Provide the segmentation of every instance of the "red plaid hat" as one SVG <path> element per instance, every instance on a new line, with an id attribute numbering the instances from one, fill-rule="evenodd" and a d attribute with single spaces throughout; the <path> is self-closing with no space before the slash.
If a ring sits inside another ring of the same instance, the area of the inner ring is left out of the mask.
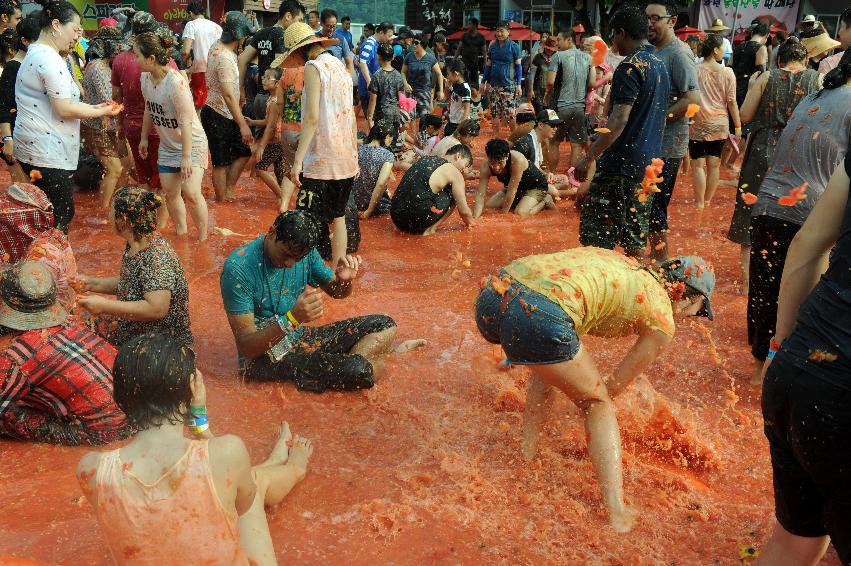
<path id="1" fill-rule="evenodd" d="M 28 248 L 33 240 L 41 233 L 54 227 L 53 205 L 44 193 L 37 186 L 27 183 L 12 183 L 4 193 L 0 193 L 0 259 L 7 263 L 16 263 L 25 257 Z"/>

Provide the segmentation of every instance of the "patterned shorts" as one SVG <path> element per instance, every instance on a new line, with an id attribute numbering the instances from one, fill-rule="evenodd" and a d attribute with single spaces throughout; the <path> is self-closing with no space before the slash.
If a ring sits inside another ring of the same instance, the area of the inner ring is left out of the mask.
<path id="1" fill-rule="evenodd" d="M 638 199 L 637 193 L 640 189 L 640 180 L 617 174 L 602 173 L 598 171 L 592 180 L 588 195 L 582 202 L 580 217 L 580 243 L 584 246 L 592 246 L 609 249 L 613 249 L 619 245 L 626 250 L 645 250 L 649 225 L 649 218 L 652 201 L 652 197 L 643 202 Z"/>
<path id="2" fill-rule="evenodd" d="M 490 103 L 491 114 L 493 118 L 512 118 L 514 114 L 516 88 L 512 86 L 508 87 L 490 87 L 488 91 L 488 95 Z"/>

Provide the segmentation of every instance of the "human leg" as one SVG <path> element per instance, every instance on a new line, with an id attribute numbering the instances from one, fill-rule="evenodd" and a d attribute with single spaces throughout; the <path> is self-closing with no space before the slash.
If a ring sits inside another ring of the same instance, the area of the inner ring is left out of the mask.
<path id="1" fill-rule="evenodd" d="M 180 173 L 172 173 L 160 172 L 160 181 L 164 195 L 167 209 L 175 227 L 176 235 L 185 235 L 187 232 L 186 207 L 181 193 L 183 184 Z"/>
<path id="2" fill-rule="evenodd" d="M 75 210 L 74 201 L 74 185 L 72 179 L 73 171 L 61 169 L 55 169 L 35 166 L 24 162 L 18 161 L 26 175 L 36 177 L 31 181 L 44 192 L 53 205 L 54 209 L 55 226 L 67 234 L 70 223 L 73 218 Z M 39 175 L 33 174 L 34 169 L 38 171 Z"/>
<path id="3" fill-rule="evenodd" d="M 702 209 L 705 207 L 707 182 L 706 165 L 706 157 L 692 159 L 692 173 L 694 197 L 694 206 L 698 209 Z"/>
<path id="4" fill-rule="evenodd" d="M 646 232 L 650 245 L 649 256 L 658 261 L 665 261 L 668 257 L 668 245 L 667 236 L 669 231 L 668 218 L 668 207 L 674 191 L 678 172 L 680 168 L 681 158 L 670 158 L 665 158 L 662 173 L 663 181 L 658 184 L 659 192 L 655 193 L 649 203 L 648 216 L 649 221 Z M 641 211 L 641 207 L 630 207 L 635 209 Z M 637 257 L 643 256 L 644 245 L 641 254 Z"/>
<path id="5" fill-rule="evenodd" d="M 830 543 L 830 538 L 826 536 L 816 537 L 804 537 L 794 535 L 786 531 L 778 522 L 775 526 L 771 536 L 755 562 L 755 566 L 816 566 L 826 551 Z"/>
<path id="6" fill-rule="evenodd" d="M 707 156 L 707 174 L 705 200 L 705 204 L 708 206 L 715 194 L 719 183 L 720 173 L 720 157 L 712 156 Z"/>
<path id="7" fill-rule="evenodd" d="M 527 385 L 527 392 L 523 420 L 523 437 L 521 443 L 521 448 L 524 459 L 529 462 L 535 457 L 543 424 L 552 404 L 554 388 L 541 379 L 534 371 Z"/>
<path id="8" fill-rule="evenodd" d="M 104 176 L 101 182 L 101 208 L 105 210 L 108 209 L 114 192 L 124 169 L 121 160 L 117 157 L 109 157 L 99 153 L 98 158 L 104 166 Z"/>
<path id="9" fill-rule="evenodd" d="M 506 195 L 506 191 L 503 189 L 493 195 L 486 203 L 485 208 L 500 208 L 505 200 Z"/>
<path id="10" fill-rule="evenodd" d="M 530 216 L 538 213 L 546 206 L 548 202 L 552 202 L 552 199 L 545 190 L 533 189 L 525 193 L 521 198 L 514 210 L 517 215 L 523 217 Z"/>
<path id="11" fill-rule="evenodd" d="M 198 240 L 203 241 L 207 239 L 208 225 L 208 210 L 206 201 L 201 191 L 201 187 L 204 169 L 193 165 L 190 177 L 182 182 L 182 186 L 181 191 L 189 213 L 198 232 Z"/>

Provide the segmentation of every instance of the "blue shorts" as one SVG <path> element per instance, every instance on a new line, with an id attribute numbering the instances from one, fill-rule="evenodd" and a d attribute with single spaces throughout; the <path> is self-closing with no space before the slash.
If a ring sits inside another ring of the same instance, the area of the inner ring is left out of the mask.
<path id="1" fill-rule="evenodd" d="M 176 167 L 158 164 L 158 173 L 174 174 L 182 172 L 180 167 Z"/>
<path id="2" fill-rule="evenodd" d="M 476 322 L 482 336 L 491 343 L 501 344 L 510 362 L 516 365 L 546 365 L 572 360 L 579 351 L 580 343 L 573 321 L 561 306 L 522 284 L 513 282 L 503 296 L 489 284 L 481 292 L 476 303 Z"/>

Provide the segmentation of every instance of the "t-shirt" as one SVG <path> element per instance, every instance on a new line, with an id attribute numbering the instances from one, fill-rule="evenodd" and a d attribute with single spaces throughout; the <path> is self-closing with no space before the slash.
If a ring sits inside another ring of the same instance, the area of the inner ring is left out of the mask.
<path id="1" fill-rule="evenodd" d="M 463 120 L 464 112 L 464 104 L 471 101 L 471 90 L 467 82 L 453 84 L 451 88 L 449 111 L 449 123 L 458 124 Z"/>
<path id="2" fill-rule="evenodd" d="M 226 103 L 223 94 L 222 85 L 230 84 L 234 94 L 238 96 L 239 88 L 239 79 L 238 62 L 236 53 L 217 42 L 210 50 L 207 63 L 206 80 L 208 91 L 206 105 L 224 117 L 233 120 L 233 116 Z"/>
<path id="3" fill-rule="evenodd" d="M 407 80 L 409 84 L 415 92 L 430 92 L 432 88 L 433 67 L 438 62 L 433 54 L 426 52 L 419 60 L 413 52 L 407 55 L 404 62 L 407 67 Z"/>
<path id="4" fill-rule="evenodd" d="M 610 97 L 613 108 L 621 103 L 631 105 L 632 109 L 623 132 L 598 159 L 597 171 L 622 175 L 637 179 L 643 178 L 646 165 L 650 164 L 652 159 L 660 156 L 661 150 L 662 133 L 665 123 L 669 98 L 669 83 L 664 63 L 654 55 L 655 48 L 649 44 L 645 44 L 626 56 L 614 72 Z"/>
<path id="5" fill-rule="evenodd" d="M 348 57 L 353 58 L 353 52 L 346 38 L 341 34 L 341 30 L 337 29 L 331 36 L 331 38 L 339 39 L 337 45 L 330 45 L 326 49 L 341 61 Z M 325 36 L 321 30 L 315 34 L 321 37 Z"/>
<path id="6" fill-rule="evenodd" d="M 464 61 L 475 62 L 478 66 L 479 57 L 482 55 L 484 46 L 486 45 L 486 41 L 484 37 L 480 32 L 473 35 L 468 31 L 462 35 L 460 43 L 460 56 Z"/>
<path id="7" fill-rule="evenodd" d="M 377 98 L 374 117 L 374 121 L 378 121 L 381 117 L 395 125 L 399 123 L 401 110 L 399 102 L 399 94 L 404 88 L 401 74 L 397 70 L 393 69 L 389 71 L 382 68 L 378 70 L 373 74 L 368 88 L 369 92 L 375 94 Z"/>
<path id="8" fill-rule="evenodd" d="M 752 217 L 766 215 L 800 225 L 804 222 L 824 192 L 833 173 L 845 159 L 851 144 L 851 88 L 842 87 L 823 91 L 819 95 L 811 94 L 802 99 L 790 117 L 777 144 L 772 164 L 759 187 L 758 199 L 752 210 Z M 777 200 L 805 182 L 808 183 L 805 200 L 799 201 L 793 206 L 781 206 Z"/>
<path id="9" fill-rule="evenodd" d="M 513 262 L 503 269 L 512 278 L 560 305 L 573 320 L 577 334 L 604 337 L 621 337 L 638 333 L 645 327 L 660 331 L 671 338 L 675 332 L 672 305 L 664 286 L 635 260 L 614 251 L 591 247 L 580 247 L 557 253 L 529 256 Z"/>
<path id="10" fill-rule="evenodd" d="M 308 285 L 312 287 L 321 287 L 331 282 L 334 276 L 333 272 L 321 259 L 316 249 L 311 250 L 307 256 L 290 267 L 278 268 L 271 263 L 264 251 L 263 244 L 265 235 L 261 235 L 254 240 L 235 249 L 226 259 L 220 279 L 220 284 L 225 311 L 230 315 L 253 314 L 255 322 L 260 325 L 276 315 L 285 316 L 295 305 L 297 299 Z M 304 331 L 302 326 L 294 331 L 294 338 L 298 338 Z"/>
<path id="11" fill-rule="evenodd" d="M 581 50 L 575 48 L 555 53 L 550 64 L 549 72 L 556 72 L 561 69 L 560 89 L 557 94 L 556 103 L 556 109 L 584 109 L 586 96 L 588 91 L 588 80 L 591 62 L 591 56 Z"/>
<path id="12" fill-rule="evenodd" d="M 82 83 L 84 94 L 81 101 L 89 104 L 97 105 L 112 99 L 111 71 L 108 60 L 99 58 L 90 62 L 85 69 Z M 113 131 L 117 130 L 117 117 L 100 117 L 81 121 L 87 127 L 99 131 L 104 130 Z"/>
<path id="13" fill-rule="evenodd" d="M 283 109 L 281 119 L 281 129 L 285 131 L 298 131 L 301 127 L 301 119 L 302 97 L 304 86 L 304 67 L 299 66 L 294 68 L 285 68 L 282 77 L 279 82 L 284 98 Z"/>
<path id="14" fill-rule="evenodd" d="M 520 82 L 520 77 L 515 77 L 515 61 L 521 59 L 521 51 L 517 43 L 507 40 L 501 43 L 495 40 L 488 48 L 488 58 L 491 64 L 491 68 L 488 82 L 491 86 L 498 87 L 513 87 Z"/>
<path id="15" fill-rule="evenodd" d="M 542 101 L 546 93 L 548 74 L 551 69 L 552 59 L 548 60 L 544 54 L 539 52 L 532 59 L 531 63 L 535 68 L 534 80 L 532 85 L 532 89 L 536 97 Z"/>
<path id="16" fill-rule="evenodd" d="M 368 207 L 381 170 L 384 165 L 395 161 L 394 153 L 384 147 L 368 145 L 361 145 L 358 149 L 358 157 L 360 172 L 355 178 L 352 190 L 358 210 L 365 211 Z"/>
<path id="17" fill-rule="evenodd" d="M 285 52 L 284 39 L 285 30 L 279 26 L 275 25 L 274 26 L 263 28 L 252 37 L 250 44 L 258 53 L 258 71 L 257 80 L 258 88 L 262 90 L 262 77 L 269 68 L 277 55 Z"/>
<path id="18" fill-rule="evenodd" d="M 530 163 L 533 163 L 536 167 L 541 168 L 543 161 L 543 153 L 541 145 L 536 132 L 533 130 L 527 134 L 519 138 L 511 148 L 524 155 Z"/>
<path id="19" fill-rule="evenodd" d="M 111 82 L 114 87 L 121 87 L 124 109 L 119 115 L 123 121 L 124 127 L 128 128 L 132 127 L 141 128 L 145 108 L 145 104 L 140 82 L 141 70 L 135 58 L 133 50 L 121 52 L 113 61 Z M 179 70 L 174 60 L 169 59 L 169 68 Z M 157 136 L 157 132 L 153 128 L 149 135 Z"/>
<path id="20" fill-rule="evenodd" d="M 340 28 L 336 31 L 340 36 L 340 37 L 344 38 L 346 42 L 350 49 L 354 48 L 352 35 L 350 31 L 346 31 Z"/>
<path id="21" fill-rule="evenodd" d="M 700 109 L 693 119 L 693 123 L 689 130 L 689 138 L 693 140 L 725 140 L 729 133 L 729 122 L 728 103 L 735 103 L 736 97 L 736 80 L 732 69 L 728 67 L 712 68 L 707 65 L 699 64 L 697 68 L 700 98 Z"/>
<path id="22" fill-rule="evenodd" d="M 666 66 L 670 83 L 668 104 L 668 108 L 685 93 L 698 89 L 697 75 L 692 50 L 683 42 L 676 38 L 661 50 L 656 50 L 655 54 Z M 675 158 L 681 158 L 685 156 L 688 148 L 689 132 L 688 117 L 683 116 L 675 121 L 666 122 L 662 144 L 662 154 L 656 157 Z"/>
<path id="23" fill-rule="evenodd" d="M 0 123 L 10 123 L 10 132 L 14 131 L 15 122 L 17 111 L 15 103 L 15 87 L 17 76 L 21 63 L 11 58 L 3 67 L 2 74 L 0 74 Z"/>
<path id="24" fill-rule="evenodd" d="M 182 159 L 182 141 L 179 128 L 188 127 L 192 128 L 192 145 L 191 154 L 193 166 L 208 168 L 208 141 L 194 106 L 192 95 L 187 82 L 179 72 L 170 69 L 161 82 L 155 86 L 149 72 L 141 73 L 141 89 L 145 99 L 147 110 L 151 117 L 152 125 L 156 127 L 160 137 L 158 164 L 173 167 L 180 167 Z"/>
<path id="25" fill-rule="evenodd" d="M 818 69 L 819 73 L 824 75 L 832 70 L 837 67 L 844 54 L 843 50 L 821 60 L 819 64 Z"/>
<path id="26" fill-rule="evenodd" d="M 119 319 L 117 329 L 110 337 L 110 342 L 119 347 L 136 335 L 152 332 L 167 334 L 183 345 L 192 345 L 193 339 L 190 324 L 188 305 L 189 296 L 188 285 L 181 262 L 171 245 L 161 236 L 156 236 L 149 246 L 130 257 L 128 244 L 125 250 L 121 263 L 121 269 L 116 294 L 117 299 L 121 301 L 143 301 L 145 293 L 162 290 L 167 290 L 171 292 L 170 306 L 164 319 L 147 321 Z"/>
<path id="27" fill-rule="evenodd" d="M 46 45 L 35 43 L 30 45 L 16 79 L 15 94 L 17 117 L 14 133 L 14 158 L 33 166 L 69 170 L 77 170 L 80 142 L 80 119 L 63 119 L 54 112 L 50 100 L 59 99 L 80 102 L 80 92 L 61 56 L 54 50 Z"/>
<path id="28" fill-rule="evenodd" d="M 182 37 L 193 41 L 191 47 L 193 58 L 193 66 L 191 72 L 196 73 L 206 72 L 207 66 L 207 60 L 210 49 L 220 38 L 222 34 L 222 28 L 214 22 L 205 18 L 198 18 L 189 21 L 185 24 Z"/>
<path id="29" fill-rule="evenodd" d="M 366 64 L 371 77 L 380 67 L 377 56 L 378 46 L 378 42 L 372 35 L 363 42 L 358 58 L 358 62 Z M 363 97 L 368 96 L 368 85 L 363 75 L 358 72 L 358 96 Z"/>

